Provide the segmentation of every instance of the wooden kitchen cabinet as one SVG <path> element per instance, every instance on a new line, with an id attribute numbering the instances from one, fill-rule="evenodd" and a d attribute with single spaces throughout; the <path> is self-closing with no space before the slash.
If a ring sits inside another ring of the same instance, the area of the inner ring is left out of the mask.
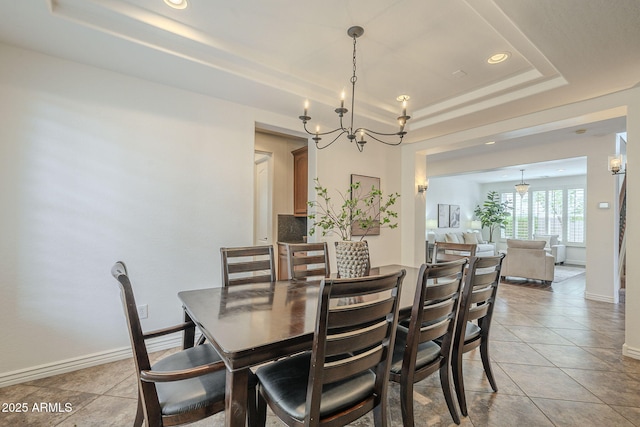
<path id="1" fill-rule="evenodd" d="M 307 189 L 308 177 L 308 147 L 305 146 L 296 150 L 292 151 L 294 164 L 293 165 L 294 175 L 293 179 L 294 183 L 293 195 L 294 199 L 294 216 L 307 217 L 307 209 L 308 193 Z"/>

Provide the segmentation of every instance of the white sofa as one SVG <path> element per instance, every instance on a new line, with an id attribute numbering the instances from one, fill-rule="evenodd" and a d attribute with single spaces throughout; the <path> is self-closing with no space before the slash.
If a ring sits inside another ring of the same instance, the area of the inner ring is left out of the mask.
<path id="1" fill-rule="evenodd" d="M 477 244 L 475 255 L 479 257 L 484 256 L 492 256 L 496 255 L 496 247 L 494 243 L 489 243 L 484 240 L 480 232 L 476 231 L 468 232 L 451 232 L 445 233 L 429 232 L 427 236 L 429 243 L 440 242 L 471 244 Z"/>
<path id="2" fill-rule="evenodd" d="M 556 264 L 564 264 L 566 257 L 566 246 L 558 241 L 559 237 L 558 235 L 538 234 L 533 234 L 533 240 L 545 240 L 545 251 L 553 255 Z"/>
<path id="3" fill-rule="evenodd" d="M 553 281 L 555 265 L 554 257 L 544 249 L 544 242 L 539 240 L 529 240 L 507 239 L 507 249 L 501 270 L 501 276 L 506 277 L 511 276 L 539 280 L 549 284 Z"/>

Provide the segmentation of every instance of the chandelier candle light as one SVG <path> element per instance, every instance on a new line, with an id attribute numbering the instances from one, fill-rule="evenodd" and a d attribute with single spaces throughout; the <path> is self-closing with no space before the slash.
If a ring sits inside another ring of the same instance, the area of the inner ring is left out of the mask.
<path id="1" fill-rule="evenodd" d="M 345 95 L 344 90 L 341 96 L 340 107 L 335 109 L 339 119 L 339 127 L 327 132 L 319 132 L 319 125 L 314 132 L 310 132 L 307 128 L 307 123 L 312 119 L 308 114 L 309 103 L 306 101 L 304 107 L 304 114 L 298 118 L 303 122 L 305 131 L 310 135 L 314 135 L 313 139 L 318 149 L 322 149 L 326 148 L 332 144 L 345 134 L 350 142 L 355 141 L 359 151 L 362 152 L 366 143 L 365 136 L 366 136 L 384 144 L 396 146 L 401 144 L 403 139 L 407 132 L 404 130 L 406 123 L 410 118 L 406 111 L 409 95 L 402 95 L 398 96 L 397 100 L 402 103 L 402 115 L 397 118 L 399 125 L 399 131 L 394 133 L 385 133 L 377 132 L 363 127 L 355 128 L 354 122 L 355 86 L 357 81 L 356 70 L 356 44 L 357 38 L 363 35 L 364 29 L 359 26 L 353 26 L 348 29 L 347 33 L 353 40 L 353 74 L 350 81 L 352 86 L 351 107 L 350 122 L 347 128 L 343 123 L 343 117 L 350 111 L 344 107 Z M 320 145 L 321 136 L 330 135 L 338 132 L 337 136 L 330 142 L 324 145 Z M 395 142 L 391 142 L 380 139 L 383 137 L 390 137 L 397 136 L 400 138 Z"/>

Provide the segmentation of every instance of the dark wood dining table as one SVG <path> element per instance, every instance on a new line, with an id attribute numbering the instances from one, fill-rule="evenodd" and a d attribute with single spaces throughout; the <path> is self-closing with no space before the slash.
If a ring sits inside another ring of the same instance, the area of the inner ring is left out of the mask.
<path id="1" fill-rule="evenodd" d="M 318 305 L 319 280 L 306 282 L 286 280 L 282 281 L 224 287 L 215 287 L 179 292 L 178 296 L 182 302 L 186 320 L 192 320 L 216 349 L 227 366 L 225 426 L 245 426 L 246 415 L 247 390 L 250 368 L 283 357 L 311 349 Z M 400 300 L 401 317 L 409 317 L 414 297 L 419 269 L 400 265 L 387 265 L 371 269 L 370 275 L 391 273 L 404 269 L 407 273 L 402 285 Z M 185 346 L 193 346 L 193 331 L 185 335 Z"/>

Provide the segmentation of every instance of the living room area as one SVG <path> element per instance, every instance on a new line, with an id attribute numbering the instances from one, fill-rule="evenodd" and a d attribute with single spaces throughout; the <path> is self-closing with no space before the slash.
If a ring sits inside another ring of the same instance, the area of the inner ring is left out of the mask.
<path id="1" fill-rule="evenodd" d="M 434 241 L 455 241 L 456 235 L 462 244 L 465 236 L 478 243 L 476 256 L 488 255 L 508 252 L 507 243 L 515 240 L 544 240 L 544 243 L 523 242 L 541 246 L 542 259 L 536 262 L 542 267 L 533 267 L 525 262 L 514 270 L 515 252 L 525 251 L 529 260 L 537 251 L 529 247 L 515 249 L 511 264 L 507 261 L 503 266 L 505 280 L 514 283 L 545 286 L 588 271 L 587 254 L 590 246 L 594 252 L 600 251 L 613 240 L 618 241 L 619 227 L 619 192 L 623 175 L 612 175 L 607 169 L 607 157 L 612 153 L 626 150 L 625 120 L 611 119 L 584 125 L 531 134 L 498 143 L 489 140 L 483 145 L 427 155 L 428 189 L 425 193 L 427 257 L 431 256 Z M 619 283 L 624 274 L 616 265 L 606 273 L 608 285 L 597 290 L 589 289 L 588 283 L 583 295 L 588 299 L 610 302 L 624 301 L 624 282 Z M 504 227 L 496 226 L 494 230 L 483 227 L 475 209 L 484 203 L 493 191 L 497 202 L 508 206 Z M 517 191 L 516 184 L 528 184 L 522 194 Z M 607 249 L 615 255 L 617 264 L 618 247 Z M 453 222 L 449 223 L 448 212 L 455 212 Z"/>

